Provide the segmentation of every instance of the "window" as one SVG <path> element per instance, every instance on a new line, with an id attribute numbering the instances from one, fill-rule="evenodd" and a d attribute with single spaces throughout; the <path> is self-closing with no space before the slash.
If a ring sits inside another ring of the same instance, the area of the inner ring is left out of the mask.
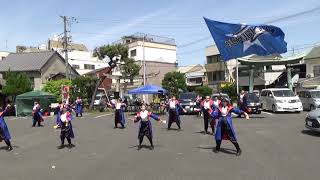
<path id="1" fill-rule="evenodd" d="M 224 81 L 225 79 L 225 72 L 223 71 L 216 71 L 212 72 L 208 72 L 207 74 L 209 83 L 211 81 Z"/>
<path id="2" fill-rule="evenodd" d="M 220 55 L 214 55 L 210 56 L 207 56 L 207 64 L 215 63 L 223 61 L 222 60 L 222 59 Z"/>
<path id="3" fill-rule="evenodd" d="M 95 69 L 95 65 L 88 64 L 84 64 L 84 69 L 91 69 L 91 70 Z"/>
<path id="4" fill-rule="evenodd" d="M 136 53 L 136 49 L 130 51 L 130 55 L 131 57 L 135 57 L 137 52 Z"/>
<path id="5" fill-rule="evenodd" d="M 71 66 L 75 69 L 80 69 L 80 66 L 78 65 L 73 65 Z"/>
<path id="6" fill-rule="evenodd" d="M 188 81 L 189 83 L 198 84 L 202 83 L 202 77 L 198 77 L 196 78 L 189 78 Z"/>
<path id="7" fill-rule="evenodd" d="M 266 70 L 272 70 L 272 66 L 266 66 Z"/>
<path id="8" fill-rule="evenodd" d="M 320 76 L 320 65 L 316 65 L 318 66 L 313 66 L 313 69 L 314 77 Z"/>
<path id="9" fill-rule="evenodd" d="M 213 77 L 212 79 L 213 75 L 213 72 L 207 72 L 208 81 L 210 82 L 213 81 Z"/>
<path id="10" fill-rule="evenodd" d="M 262 91 L 261 96 L 267 96 L 267 95 L 269 91 Z"/>
<path id="11" fill-rule="evenodd" d="M 294 91 L 288 90 L 276 90 L 274 91 L 273 92 L 274 96 L 277 97 L 294 97 L 295 96 L 293 92 Z"/>

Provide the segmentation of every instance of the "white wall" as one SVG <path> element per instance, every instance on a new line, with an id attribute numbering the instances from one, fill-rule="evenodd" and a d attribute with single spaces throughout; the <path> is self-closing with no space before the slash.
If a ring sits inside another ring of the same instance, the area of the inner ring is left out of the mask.
<path id="1" fill-rule="evenodd" d="M 176 63 L 177 61 L 176 52 L 175 50 L 165 49 L 156 48 L 150 47 L 145 47 L 145 60 L 148 61 L 164 62 L 169 63 Z M 131 50 L 137 49 L 136 50 L 136 56 L 132 57 L 133 58 L 137 61 L 139 61 L 143 60 L 143 47 L 141 46 L 135 46 L 137 47 L 133 47 L 129 48 L 129 55 L 131 58 Z"/>
<path id="2" fill-rule="evenodd" d="M 71 66 L 73 65 L 77 65 L 81 68 L 80 69 L 76 69 L 79 74 L 81 75 L 89 72 L 93 70 L 91 69 L 86 69 L 84 68 L 85 64 L 87 64 L 94 65 L 96 70 L 97 69 L 103 68 L 109 66 L 107 62 L 102 60 L 100 60 L 96 57 L 93 57 L 92 53 L 91 52 L 79 51 L 72 51 L 68 53 L 68 57 L 69 61 L 68 62 Z M 61 55 L 64 57 L 64 54 Z"/>
<path id="3" fill-rule="evenodd" d="M 304 61 L 306 65 L 306 72 L 307 76 L 308 74 L 312 77 L 314 77 L 314 66 L 316 66 L 320 65 L 320 59 L 309 59 Z"/>

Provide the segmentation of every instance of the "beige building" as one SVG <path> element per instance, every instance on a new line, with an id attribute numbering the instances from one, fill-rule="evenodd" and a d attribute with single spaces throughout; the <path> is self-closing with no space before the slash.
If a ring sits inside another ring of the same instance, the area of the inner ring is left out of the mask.
<path id="1" fill-rule="evenodd" d="M 13 72 L 17 72 L 26 73 L 30 79 L 32 83 L 34 90 L 41 90 L 47 81 L 58 76 L 61 77 L 61 75 L 65 78 L 66 67 L 64 58 L 60 54 L 55 51 L 41 51 L 43 52 L 20 53 L 13 53 L 9 54 L 6 58 L 0 61 L 0 77 L 9 70 Z M 73 78 L 79 75 L 76 70 L 69 65 L 68 67 L 71 78 Z"/>
<path id="2" fill-rule="evenodd" d="M 320 46 L 316 46 L 318 47 L 314 47 L 304 58 L 304 62 L 306 65 L 306 77 L 319 77 L 320 75 Z"/>
<path id="3" fill-rule="evenodd" d="M 176 71 L 177 67 L 176 46 L 174 39 L 169 38 L 143 34 L 141 33 L 137 33 L 132 35 L 124 37 L 116 43 L 127 45 L 129 49 L 128 51 L 129 57 L 134 59 L 141 68 L 139 74 L 139 76 L 135 78 L 133 87 L 135 87 L 143 85 L 143 76 L 144 72 L 143 65 L 143 61 L 145 64 L 146 84 L 150 84 L 161 85 L 163 79 L 165 74 L 169 72 Z M 117 72 L 113 72 L 113 74 L 117 74 Z"/>
<path id="4" fill-rule="evenodd" d="M 206 75 L 205 74 L 206 70 L 202 65 L 198 64 L 194 65 L 184 66 L 180 66 L 177 70 L 177 71 L 185 74 L 186 82 L 187 86 L 200 86 L 207 83 Z"/>
<path id="5" fill-rule="evenodd" d="M 223 61 L 221 57 L 220 53 L 218 49 L 215 45 L 211 45 L 213 46 L 208 46 L 205 50 L 206 62 L 205 67 L 208 84 L 210 87 L 217 88 L 220 83 L 225 82 L 230 82 L 234 81 L 234 79 L 233 75 L 235 70 L 236 64 L 236 60 L 230 60 L 226 62 Z"/>

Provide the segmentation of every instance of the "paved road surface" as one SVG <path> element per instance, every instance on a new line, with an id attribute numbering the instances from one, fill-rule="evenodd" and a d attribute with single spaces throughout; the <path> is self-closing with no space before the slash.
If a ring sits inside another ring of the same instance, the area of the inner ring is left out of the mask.
<path id="1" fill-rule="evenodd" d="M 236 158 L 233 145 L 228 142 L 223 142 L 224 153 L 215 154 L 212 150 L 215 145 L 212 136 L 201 134 L 202 129 L 202 119 L 192 116 L 182 116 L 183 131 L 167 131 L 164 124 L 153 122 L 155 147 L 153 151 L 145 148 L 137 152 L 137 126 L 129 122 L 125 130 L 113 130 L 113 115 L 102 116 L 93 113 L 83 118 L 75 119 L 73 124 L 76 137 L 74 141 L 76 147 L 70 150 L 66 149 L 58 150 L 59 140 L 59 131 L 52 128 L 54 121 L 53 117 L 46 119 L 45 127 L 37 128 L 31 128 L 31 120 L 23 118 L 6 118 L 13 137 L 14 151 L 10 152 L 5 151 L 4 143 L 0 143 L 0 180 L 49 180 L 67 178 L 71 180 L 85 180 L 122 179 L 126 180 L 139 179 L 151 180 L 152 179 L 167 180 L 224 179 L 222 180 L 275 179 L 284 180 L 319 179 L 320 165 L 320 134 L 304 130 L 304 120 L 306 113 L 296 114 L 278 114 L 264 113 L 260 115 L 255 115 L 249 120 L 235 118 L 234 122 L 240 145 L 243 151 L 242 156 Z"/>

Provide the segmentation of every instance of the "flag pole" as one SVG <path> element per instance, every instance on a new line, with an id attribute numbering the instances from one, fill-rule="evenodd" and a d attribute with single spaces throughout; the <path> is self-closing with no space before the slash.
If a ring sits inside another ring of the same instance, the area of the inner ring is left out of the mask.
<path id="1" fill-rule="evenodd" d="M 238 60 L 236 57 L 236 91 L 238 95 L 239 93 L 239 81 L 238 78 L 239 80 L 238 67 Z"/>

